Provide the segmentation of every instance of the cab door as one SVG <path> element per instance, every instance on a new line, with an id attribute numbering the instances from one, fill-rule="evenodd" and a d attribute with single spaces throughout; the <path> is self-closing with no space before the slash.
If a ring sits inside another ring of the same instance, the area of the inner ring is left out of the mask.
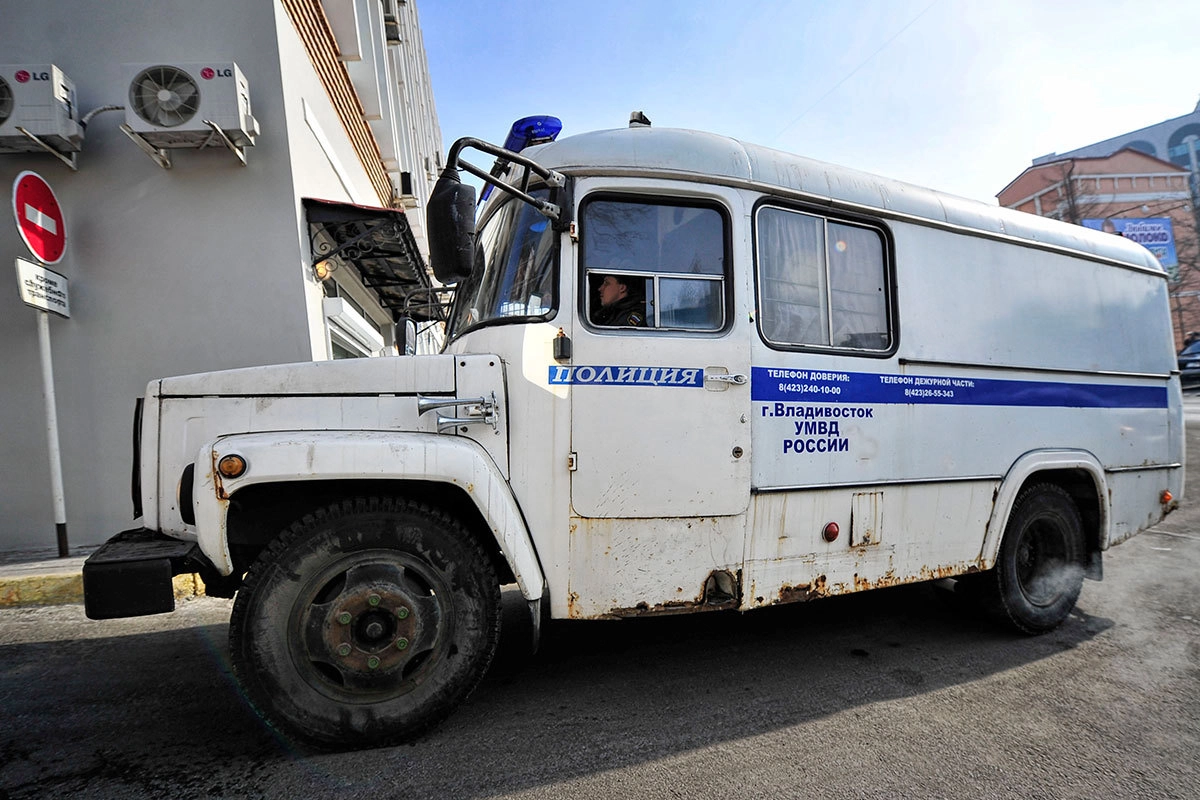
<path id="1" fill-rule="evenodd" d="M 584 196 L 579 210 L 575 268 L 580 324 L 575 326 L 572 361 L 551 367 L 551 383 L 568 384 L 571 400 L 572 616 L 592 616 L 705 601 L 705 583 L 714 572 L 736 573 L 740 566 L 751 474 L 749 335 L 745 292 L 735 285 L 733 260 L 742 247 L 732 222 L 742 218 L 740 197 L 731 191 L 697 199 L 694 185 L 690 196 L 661 188 L 656 191 L 595 191 Z M 617 276 L 626 288 L 619 315 L 607 314 L 597 287 L 608 276 Z"/>

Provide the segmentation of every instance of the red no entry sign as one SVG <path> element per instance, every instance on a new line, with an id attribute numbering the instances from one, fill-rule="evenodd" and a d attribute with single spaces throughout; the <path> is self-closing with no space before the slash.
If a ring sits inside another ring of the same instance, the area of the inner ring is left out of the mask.
<path id="1" fill-rule="evenodd" d="M 24 171 L 18 175 L 13 188 L 13 208 L 19 232 L 32 254 L 44 264 L 51 265 L 58 263 L 62 259 L 65 249 L 66 233 L 63 213 L 55 196 L 47 182 L 34 172 Z"/>

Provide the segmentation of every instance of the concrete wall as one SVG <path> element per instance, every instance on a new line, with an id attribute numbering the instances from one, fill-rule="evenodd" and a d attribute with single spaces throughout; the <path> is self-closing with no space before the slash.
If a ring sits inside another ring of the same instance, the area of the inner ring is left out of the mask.
<path id="1" fill-rule="evenodd" d="M 50 319 L 71 544 L 95 544 L 133 523 L 129 496 L 130 434 L 133 403 L 150 379 L 167 375 L 308 359 L 324 352 L 310 308 L 319 308 L 320 291 L 307 269 L 307 240 L 298 199 L 301 195 L 370 201 L 369 186 L 352 152 L 340 143 L 342 131 L 280 4 L 262 0 L 233 4 L 194 3 L 187 0 L 124 0 L 115 4 L 88 0 L 50 0 L 38 3 L 5 3 L 0 49 L 4 63 L 56 63 L 74 80 L 81 110 L 127 102 L 122 63 L 236 62 L 249 80 L 252 108 L 263 130 L 244 168 L 226 150 L 175 151 L 173 170 L 160 169 L 117 129 L 125 112 L 100 113 L 90 123 L 76 173 L 47 155 L 0 155 L 0 185 L 6 193 L 21 170 L 35 170 L 55 187 L 69 232 L 65 258 L 55 269 L 70 278 L 72 319 Z M 54 528 L 34 310 L 19 301 L 12 259 L 26 254 L 5 204 L 0 212 L 0 282 L 0 448 L 0 549 L 54 546 Z M 303 119 L 306 102 L 332 141 L 352 185 L 348 192 Z"/>

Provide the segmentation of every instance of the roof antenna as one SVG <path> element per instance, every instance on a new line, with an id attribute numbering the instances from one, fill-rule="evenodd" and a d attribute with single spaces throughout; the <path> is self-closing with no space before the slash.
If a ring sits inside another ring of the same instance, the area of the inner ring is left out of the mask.
<path id="1" fill-rule="evenodd" d="M 629 123 L 629 128 L 642 127 L 651 127 L 651 122 L 642 111 L 633 111 L 630 116 Z"/>

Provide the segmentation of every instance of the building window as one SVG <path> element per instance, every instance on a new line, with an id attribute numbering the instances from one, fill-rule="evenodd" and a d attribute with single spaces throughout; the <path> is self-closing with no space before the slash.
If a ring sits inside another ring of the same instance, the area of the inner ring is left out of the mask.
<path id="1" fill-rule="evenodd" d="M 1193 149 L 1200 153 L 1200 124 L 1187 124 L 1174 131 L 1169 138 L 1167 152 L 1168 160 L 1175 164 L 1189 169 L 1192 162 L 1192 153 Z"/>
<path id="2" fill-rule="evenodd" d="M 589 199 L 581 212 L 581 237 L 585 295 L 581 301 L 588 319 L 596 326 L 708 332 L 724 329 L 727 317 L 727 226 L 725 213 L 713 204 L 620 198 Z"/>
<path id="3" fill-rule="evenodd" d="M 364 307 L 352 297 L 335 281 L 327 280 L 321 284 L 325 297 L 337 297 L 342 299 L 345 303 L 362 317 L 363 321 L 377 333 L 383 336 L 383 328 L 368 315 Z"/>
<path id="4" fill-rule="evenodd" d="M 369 317 L 362 305 L 349 296 L 335 281 L 326 281 L 322 285 L 325 296 L 323 300 L 323 311 L 330 337 L 331 355 L 333 359 L 364 357 L 382 354 L 386 343 L 382 326 Z"/>
<path id="5" fill-rule="evenodd" d="M 1134 140 L 1125 144 L 1124 147 L 1138 151 L 1151 156 L 1157 156 L 1157 152 L 1155 146 L 1150 142 L 1143 140 Z"/>
<path id="6" fill-rule="evenodd" d="M 335 333 L 331 335 L 331 354 L 333 359 L 336 360 L 367 357 L 368 356 L 352 344 L 341 338 Z"/>
<path id="7" fill-rule="evenodd" d="M 759 311 L 758 320 L 761 336 L 771 345 L 882 351 L 890 350 L 894 341 L 890 323 L 890 286 L 885 237 L 878 228 L 834 220 L 781 207 L 761 206 L 755 217 L 756 269 Z"/>

